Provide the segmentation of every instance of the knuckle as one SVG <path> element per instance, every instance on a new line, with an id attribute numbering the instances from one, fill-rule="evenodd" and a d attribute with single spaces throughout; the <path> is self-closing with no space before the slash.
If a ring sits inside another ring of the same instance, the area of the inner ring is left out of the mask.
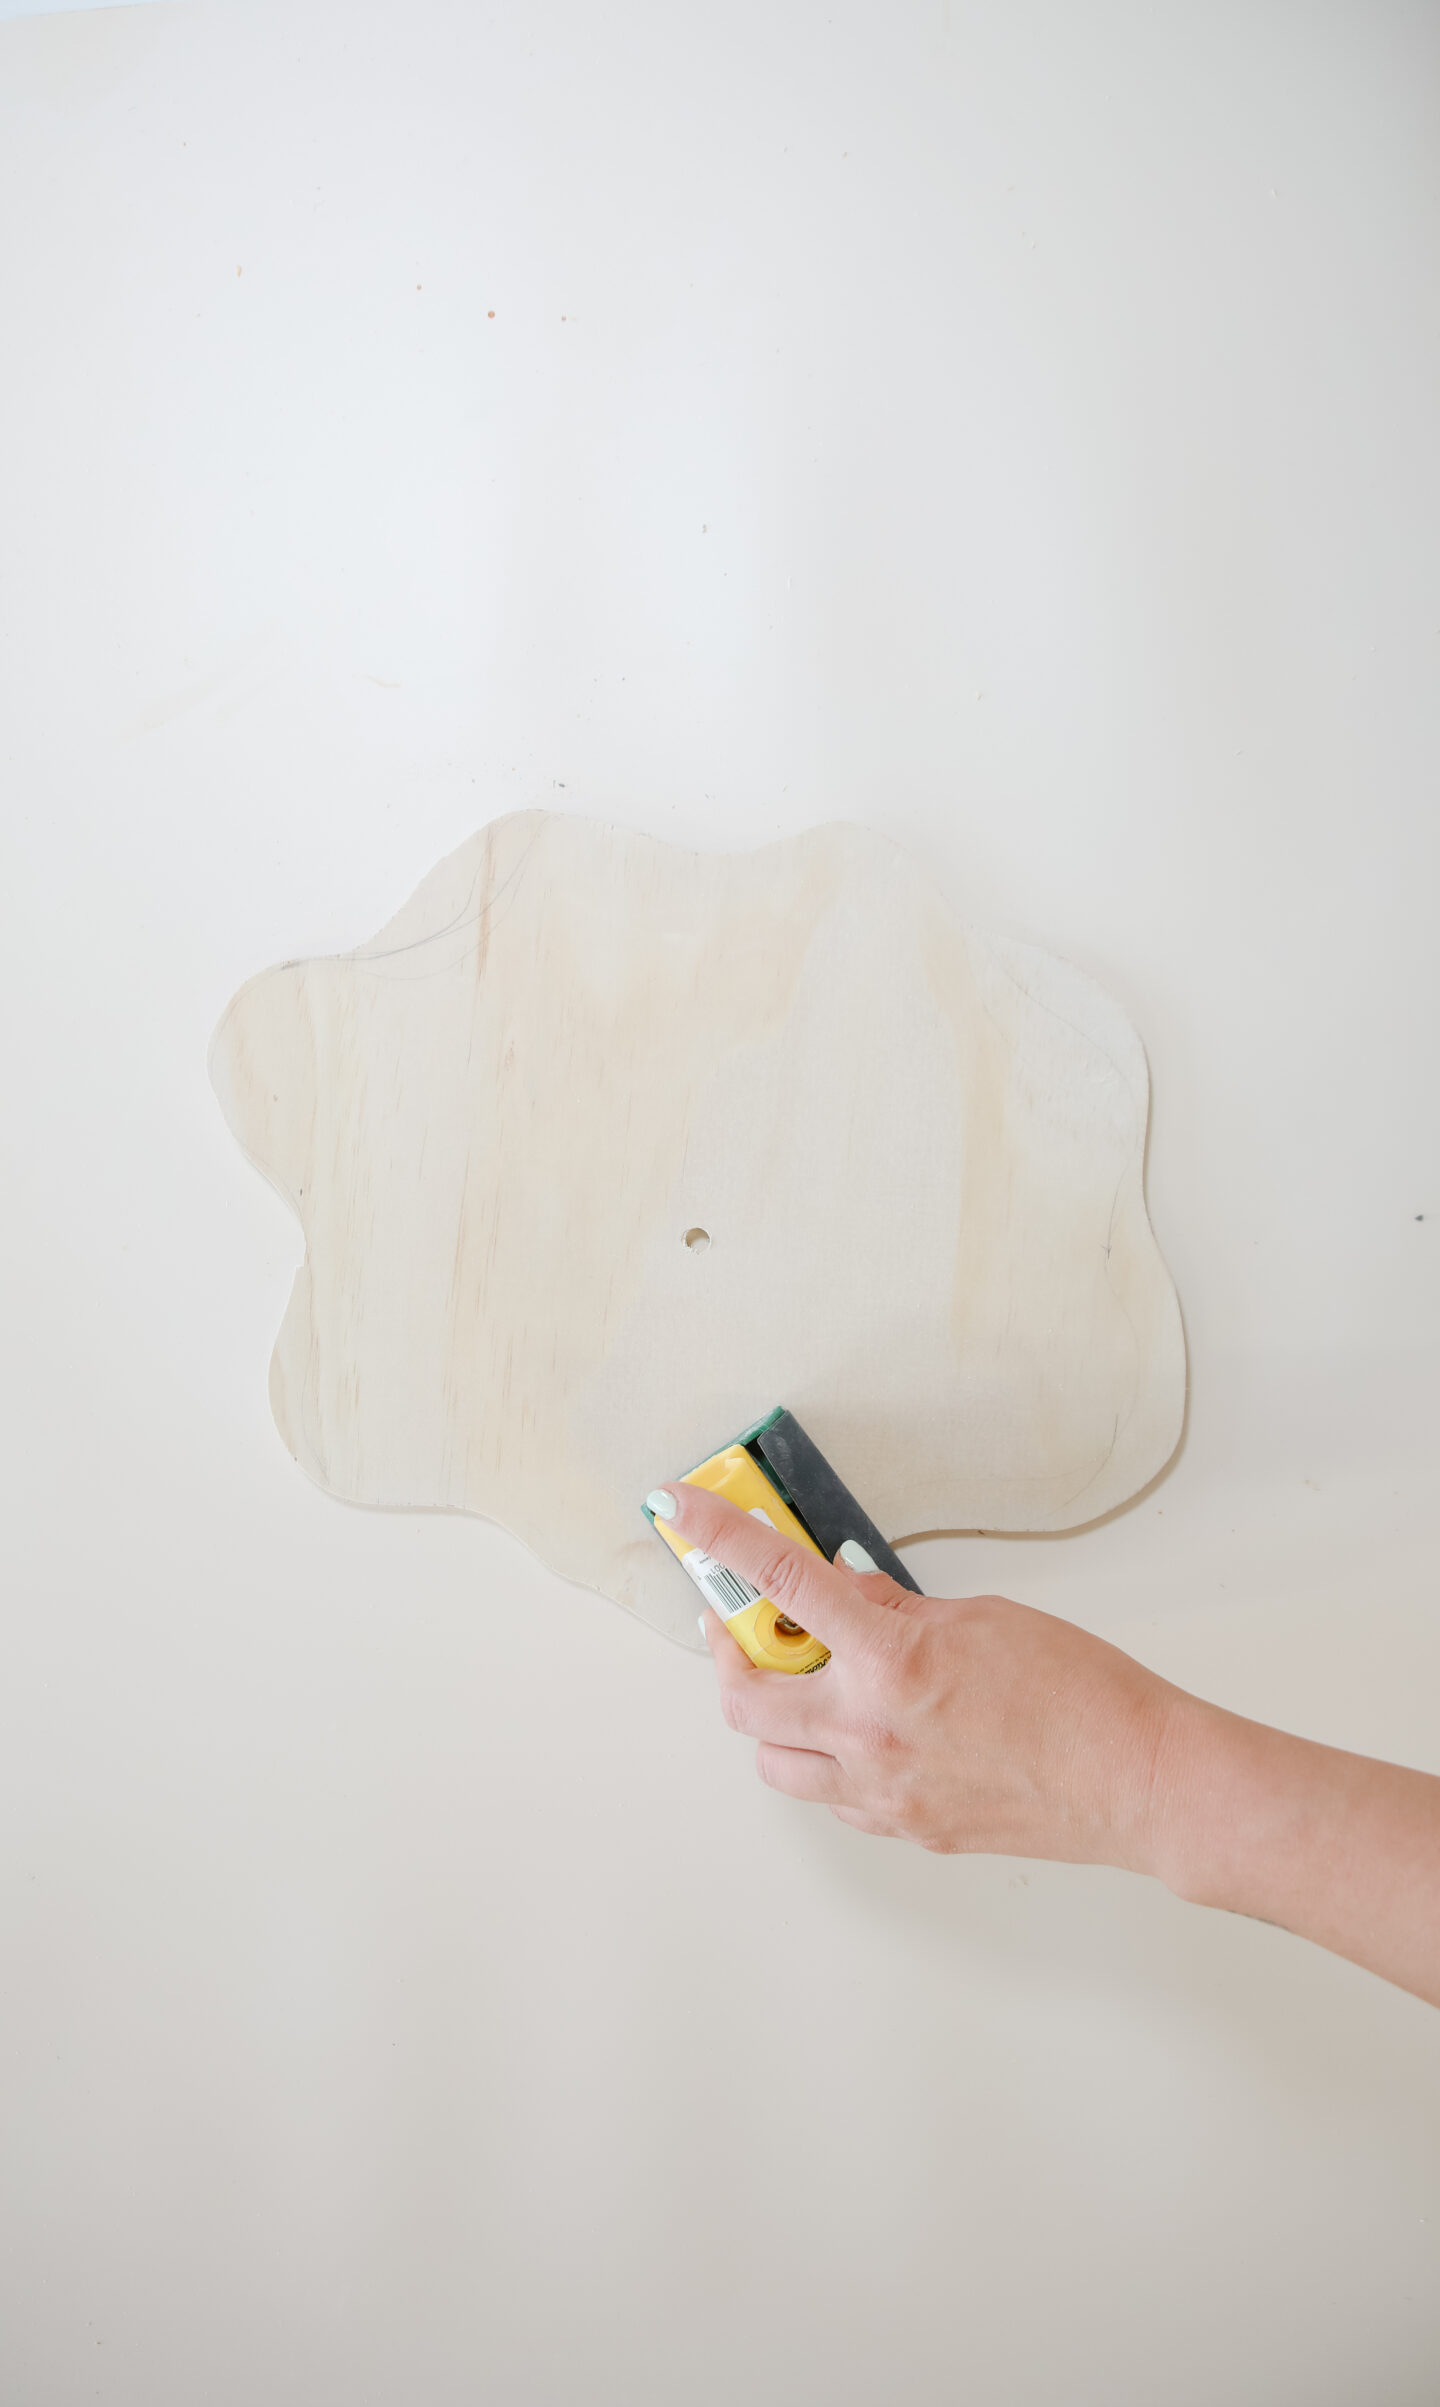
<path id="1" fill-rule="evenodd" d="M 905 1658 L 901 1633 L 891 1628 L 883 1627 L 870 1633 L 864 1644 L 862 1661 L 865 1687 L 886 1713 L 901 1700 L 905 1685 Z"/>
<path id="2" fill-rule="evenodd" d="M 889 1721 L 881 1714 L 871 1709 L 861 1713 L 852 1726 L 851 1738 L 854 1750 L 872 1764 L 883 1764 L 894 1755 L 898 1742 Z"/>
<path id="3" fill-rule="evenodd" d="M 925 1800 L 919 1789 L 912 1765 L 900 1760 L 891 1762 L 879 1784 L 876 1802 L 877 1808 L 896 1835 L 919 1840 L 926 1820 Z"/>
<path id="4" fill-rule="evenodd" d="M 927 1642 L 923 1628 L 908 1620 L 898 1620 L 883 1628 L 877 1635 L 876 1644 L 880 1651 L 880 1673 L 889 1695 L 898 1705 L 910 1704 L 923 1692 L 927 1682 Z"/>
<path id="5" fill-rule="evenodd" d="M 720 1706 L 723 1719 L 732 1731 L 744 1732 L 746 1724 L 745 1699 L 739 1685 L 730 1685 L 720 1691 Z"/>
<path id="6" fill-rule="evenodd" d="M 788 1613 L 792 1606 L 802 1608 L 813 1577 L 812 1567 L 803 1555 L 788 1553 L 776 1555 L 767 1572 L 764 1592 L 771 1602 Z"/>

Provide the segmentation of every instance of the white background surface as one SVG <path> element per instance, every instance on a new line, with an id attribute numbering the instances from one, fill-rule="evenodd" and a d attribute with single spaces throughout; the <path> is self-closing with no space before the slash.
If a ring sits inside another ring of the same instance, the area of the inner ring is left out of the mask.
<path id="1" fill-rule="evenodd" d="M 544 1571 L 484 1524 L 347 1512 L 306 1487 L 271 1430 L 264 1379 L 299 1235 L 232 1147 L 203 1081 L 207 1033 L 237 982 L 270 959 L 362 940 L 475 824 L 529 801 L 615 816 L 695 845 L 743 845 L 846 814 L 908 842 L 961 907 L 1094 969 L 1136 1018 L 1155 1074 L 1150 1205 L 1188 1317 L 1191 1425 L 1171 1477 L 1127 1515 L 1081 1537 L 917 1549 L 932 1590 L 1002 1587 L 1084 1622 L 1209 1695 L 1322 1738 L 1440 1768 L 1440 1617 L 1435 1594 L 1437 380 L 1440 18 L 1427 6 L 618 5 L 155 7 L 0 25 L 0 656 L 3 764 L 5 1606 L 0 1694 L 0 2392 L 20 2407 L 499 2402 L 976 2402 L 976 2407 L 1419 2407 L 1440 2392 L 1440 2016 L 1290 1939 L 1105 1872 L 909 1855 L 762 1791 L 715 1713 L 709 1669 Z"/>

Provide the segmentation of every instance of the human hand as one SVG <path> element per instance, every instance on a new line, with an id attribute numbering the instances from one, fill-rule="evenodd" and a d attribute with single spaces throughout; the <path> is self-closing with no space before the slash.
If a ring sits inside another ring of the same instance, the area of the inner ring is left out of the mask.
<path id="1" fill-rule="evenodd" d="M 1168 1737 L 1176 1709 L 1191 1701 L 1121 1652 L 1071 1624 L 998 1596 L 945 1600 L 916 1595 L 881 1574 L 828 1563 L 706 1490 L 679 1482 L 670 1487 L 678 1508 L 667 1525 L 738 1573 L 832 1650 L 830 1663 L 805 1676 L 756 1669 L 710 1610 L 702 1618 L 730 1727 L 757 1741 L 756 1768 L 763 1781 L 790 1796 L 827 1805 L 841 1819 L 867 1832 L 909 1839 L 933 1851 L 1004 1853 L 1156 1870 Z"/>
<path id="2" fill-rule="evenodd" d="M 708 1491 L 680 1482 L 667 1491 L 677 1502 L 668 1525 L 741 1576 L 831 1649 L 829 1663 L 805 1676 L 756 1669 L 711 1611 L 701 1616 L 730 1726 L 755 1740 L 759 1776 L 784 1794 L 827 1805 L 841 1819 L 869 1833 L 910 1839 L 933 1851 L 998 1853 L 1107 1864 L 1155 1874 L 1182 1897 L 1281 1924 L 1440 2005 L 1440 1777 L 1309 1741 L 1247 1720 L 1178 1690 L 1110 1645 L 1063 1621 L 998 1596 L 943 1601 L 913 1594 L 881 1574 L 823 1560 Z"/>

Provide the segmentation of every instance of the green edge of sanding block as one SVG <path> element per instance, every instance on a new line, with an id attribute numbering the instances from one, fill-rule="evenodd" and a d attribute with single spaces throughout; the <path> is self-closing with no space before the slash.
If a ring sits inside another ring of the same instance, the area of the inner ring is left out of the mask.
<path id="1" fill-rule="evenodd" d="M 728 1443 L 742 1447 L 751 1455 L 804 1526 L 827 1561 L 832 1561 L 841 1544 L 850 1539 L 864 1546 L 878 1569 L 911 1592 L 922 1593 L 916 1580 L 792 1413 L 781 1405 Z M 654 1517 L 646 1507 L 646 1518 L 653 1524 Z"/>

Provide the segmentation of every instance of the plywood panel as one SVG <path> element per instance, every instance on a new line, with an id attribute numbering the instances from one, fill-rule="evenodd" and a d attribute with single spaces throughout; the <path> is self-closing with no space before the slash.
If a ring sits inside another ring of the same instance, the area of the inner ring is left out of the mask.
<path id="1" fill-rule="evenodd" d="M 638 1515 L 642 1494 L 779 1401 L 791 1405 L 886 1531 L 1067 1529 L 1104 1514 L 1150 1481 L 1178 1442 L 1186 1378 L 1178 1305 L 1144 1210 L 1147 1067 L 1135 1032 L 1096 983 L 1055 958 L 958 923 L 917 863 L 867 830 L 834 824 L 755 852 L 699 855 L 582 819 L 533 811 L 498 820 L 441 864 L 382 934 L 353 954 L 277 967 L 242 988 L 216 1030 L 211 1074 L 235 1136 L 300 1218 L 307 1249 L 273 1355 L 270 1395 L 281 1436 L 305 1470 L 333 1495 L 374 1506 L 459 1508 L 503 1522 L 564 1576 L 599 1590 L 689 1643 L 695 1617 L 688 1587 Z"/>

